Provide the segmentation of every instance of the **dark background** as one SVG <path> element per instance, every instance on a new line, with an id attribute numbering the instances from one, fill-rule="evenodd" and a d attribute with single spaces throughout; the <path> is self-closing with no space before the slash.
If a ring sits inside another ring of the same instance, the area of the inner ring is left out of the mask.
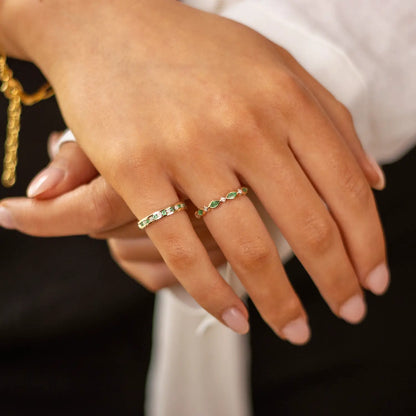
<path id="1" fill-rule="evenodd" d="M 142 414 L 144 386 L 150 351 L 153 297 L 119 270 L 110 258 L 105 243 L 84 237 L 37 239 L 0 229 L 0 416 L 45 415 L 138 415 Z M 400 162 L 386 167 L 387 189 L 376 194 L 386 233 L 393 281 L 389 292 L 383 297 L 367 296 L 369 308 L 368 318 L 359 326 L 350 326 L 331 314 L 297 260 L 290 261 L 287 270 L 310 315 L 313 337 L 308 346 L 299 348 L 281 341 L 269 330 L 251 306 L 253 364 L 252 369 L 254 405 L 256 415 L 400 415 L 416 415 L 415 395 L 416 387 L 416 343 L 414 313 L 416 290 L 416 193 L 415 189 L 416 153 L 415 149 Z M 9 190 L 0 187 L 0 197 L 23 195 L 30 180 L 47 162 L 46 142 L 49 132 L 64 128 L 55 101 L 51 100 L 23 110 L 17 186 Z M 42 76 L 29 64 L 13 61 L 11 65 L 28 90 L 35 90 L 42 82 Z M 7 101 L 0 97 L 0 137 L 4 137 Z"/>

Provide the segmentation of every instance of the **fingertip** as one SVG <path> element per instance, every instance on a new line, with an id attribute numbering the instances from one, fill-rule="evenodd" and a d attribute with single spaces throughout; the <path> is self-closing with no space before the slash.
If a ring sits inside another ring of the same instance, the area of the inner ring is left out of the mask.
<path id="1" fill-rule="evenodd" d="M 243 335 L 248 333 L 250 328 L 248 321 L 248 314 L 246 310 L 244 314 L 239 308 L 235 307 L 231 307 L 225 311 L 222 315 L 222 319 L 225 324 L 236 333 Z"/>
<path id="2" fill-rule="evenodd" d="M 386 180 L 385 175 L 381 167 L 373 156 L 367 154 L 367 158 L 372 170 L 373 174 L 372 176 L 375 177 L 373 183 L 372 182 L 372 187 L 377 190 L 381 190 L 385 189 L 386 184 Z"/>
<path id="3" fill-rule="evenodd" d="M 35 198 L 40 196 L 51 190 L 57 186 L 61 182 L 62 182 L 66 175 L 66 173 L 63 169 L 53 166 L 49 166 L 36 175 L 35 177 L 30 183 L 27 189 L 27 198 Z"/>
<path id="4" fill-rule="evenodd" d="M 286 340 L 295 345 L 299 346 L 304 345 L 308 343 L 311 337 L 311 331 L 309 325 L 304 317 L 301 317 L 295 320 L 294 320 L 289 323 L 283 328 L 282 333 Z"/>
<path id="5" fill-rule="evenodd" d="M 390 273 L 388 268 L 386 264 L 382 263 L 376 267 L 371 271 L 367 277 L 366 282 L 366 286 L 376 295 L 381 295 L 385 294 L 388 289 L 390 282 Z"/>
<path id="6" fill-rule="evenodd" d="M 362 295 L 358 294 L 359 295 L 352 296 L 351 298 L 344 302 L 339 311 L 339 316 L 347 322 L 351 324 L 357 324 L 363 321 L 366 315 L 367 311 L 366 304 Z"/>
<path id="7" fill-rule="evenodd" d="M 3 228 L 7 229 L 12 230 L 16 228 L 15 221 L 9 209 L 8 209 L 4 206 L 0 206 L 0 226 Z"/>

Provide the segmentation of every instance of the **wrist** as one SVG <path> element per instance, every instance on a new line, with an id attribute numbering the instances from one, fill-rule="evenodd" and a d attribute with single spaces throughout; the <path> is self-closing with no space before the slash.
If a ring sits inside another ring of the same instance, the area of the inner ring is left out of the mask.
<path id="1" fill-rule="evenodd" d="M 19 17 L 22 3 L 20 0 L 0 0 L 0 46 L 1 52 L 9 56 L 20 59 L 29 60 L 29 58 L 19 43 L 17 38 Z"/>
<path id="2" fill-rule="evenodd" d="M 167 3 L 181 5 L 172 0 L 118 0 L 117 4 L 110 2 L 76 0 L 66 1 L 52 0 L 48 1 L 34 0 L 0 0 L 0 43 L 7 55 L 17 58 L 34 62 L 47 75 L 58 62 L 69 60 L 74 61 L 98 47 L 103 34 L 107 36 L 116 27 L 123 27 L 125 21 L 134 15 L 135 23 L 135 28 L 140 34 L 142 22 L 146 22 L 146 28 L 139 38 L 146 38 L 145 33 L 149 34 L 149 20 L 153 20 L 154 31 L 158 25 L 156 19 L 161 18 L 166 10 Z M 114 48 L 121 47 L 117 43 Z"/>

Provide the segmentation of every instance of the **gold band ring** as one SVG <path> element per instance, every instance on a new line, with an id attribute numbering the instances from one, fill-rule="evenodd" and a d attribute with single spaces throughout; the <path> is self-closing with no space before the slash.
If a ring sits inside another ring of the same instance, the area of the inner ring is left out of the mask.
<path id="1" fill-rule="evenodd" d="M 200 219 L 201 218 L 207 214 L 210 210 L 217 208 L 222 204 L 230 200 L 232 200 L 240 196 L 245 195 L 249 192 L 247 187 L 241 187 L 235 191 L 229 192 L 226 196 L 222 197 L 217 200 L 212 200 L 208 205 L 201 209 L 198 209 L 195 213 L 196 218 Z"/>
<path id="2" fill-rule="evenodd" d="M 187 208 L 185 202 L 181 201 L 180 201 L 176 203 L 176 204 L 155 212 L 138 221 L 138 226 L 140 230 L 144 229 L 152 223 L 153 223 L 163 218 L 171 215 L 175 213 L 186 209 Z"/>

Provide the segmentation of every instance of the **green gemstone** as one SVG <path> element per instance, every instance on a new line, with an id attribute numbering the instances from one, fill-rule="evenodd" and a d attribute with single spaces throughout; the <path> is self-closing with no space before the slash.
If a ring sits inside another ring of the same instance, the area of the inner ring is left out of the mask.
<path id="1" fill-rule="evenodd" d="M 209 205 L 210 208 L 215 208 L 219 206 L 220 205 L 220 201 L 218 200 L 213 200 L 215 201 L 211 201 L 211 203 Z"/>
<path id="2" fill-rule="evenodd" d="M 167 211 L 166 210 L 162 210 L 162 212 L 161 210 L 162 216 L 166 216 L 167 215 Z"/>
<path id="3" fill-rule="evenodd" d="M 241 189 L 243 193 L 248 193 L 248 188 L 244 187 L 242 188 Z"/>
<path id="4" fill-rule="evenodd" d="M 144 220 L 139 223 L 139 227 L 142 229 L 146 227 L 145 226 L 149 224 L 149 221 L 148 220 Z"/>
<path id="5" fill-rule="evenodd" d="M 237 192 L 231 192 L 225 197 L 228 199 L 233 199 L 237 196 Z"/>
<path id="6" fill-rule="evenodd" d="M 200 209 L 197 211 L 198 216 L 202 217 L 204 215 L 204 211 Z"/>

